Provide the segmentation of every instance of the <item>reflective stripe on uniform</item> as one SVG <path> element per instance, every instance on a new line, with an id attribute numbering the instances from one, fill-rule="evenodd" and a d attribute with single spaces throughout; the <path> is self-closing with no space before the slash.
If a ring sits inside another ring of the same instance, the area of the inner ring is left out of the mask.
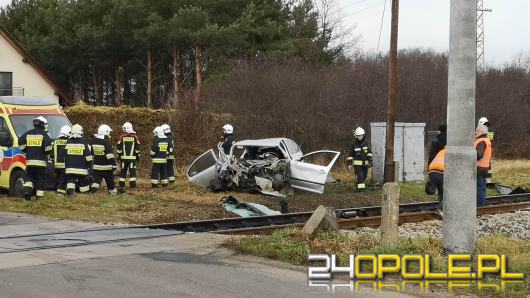
<path id="1" fill-rule="evenodd" d="M 65 168 L 65 164 L 64 162 L 62 163 L 55 163 L 55 168 L 58 169 L 63 169 Z"/>
<path id="2" fill-rule="evenodd" d="M 57 189 L 57 193 L 60 194 L 65 194 L 66 192 L 66 190 L 62 189 Z"/>
<path id="3" fill-rule="evenodd" d="M 361 151 L 361 148 L 355 148 L 354 151 Z"/>
<path id="4" fill-rule="evenodd" d="M 150 153 L 150 155 L 154 155 L 157 153 L 151 150 Z"/>
<path id="5" fill-rule="evenodd" d="M 89 162 L 93 160 L 93 159 L 92 155 L 88 155 L 87 157 L 86 155 L 86 161 Z"/>
<path id="6" fill-rule="evenodd" d="M 27 166 L 33 166 L 46 167 L 46 161 L 42 160 L 27 160 L 26 163 Z"/>
<path id="7" fill-rule="evenodd" d="M 39 197 L 43 197 L 44 195 L 44 191 L 42 190 L 37 190 L 36 192 L 36 196 Z"/>
<path id="8" fill-rule="evenodd" d="M 76 187 L 75 183 L 67 183 L 67 189 L 74 189 L 74 191 Z"/>
<path id="9" fill-rule="evenodd" d="M 168 155 L 168 159 L 173 160 L 175 159 L 175 156 L 174 155 L 170 155 L 169 157 Z"/>
<path id="10" fill-rule="evenodd" d="M 113 169 L 112 165 L 93 165 L 93 169 L 96 170 L 104 171 L 108 170 L 112 170 Z"/>
<path id="11" fill-rule="evenodd" d="M 354 160 L 353 163 L 354 166 L 361 166 L 363 165 L 363 161 L 361 160 Z"/>
<path id="12" fill-rule="evenodd" d="M 367 153 L 367 156 L 372 157 L 373 156 L 372 153 Z"/>
<path id="13" fill-rule="evenodd" d="M 120 177 L 119 180 L 120 182 L 124 182 L 127 180 L 124 178 Z"/>
<path id="14" fill-rule="evenodd" d="M 176 177 L 172 176 L 171 176 L 167 179 L 171 182 L 176 181 Z"/>
<path id="15" fill-rule="evenodd" d="M 159 164 L 163 164 L 167 163 L 167 159 L 163 158 L 153 158 L 152 161 L 152 163 Z"/>
<path id="16" fill-rule="evenodd" d="M 79 187 L 79 191 L 82 193 L 86 192 L 90 190 L 90 187 L 88 186 L 82 186 L 84 187 Z"/>
<path id="17" fill-rule="evenodd" d="M 357 185 L 357 189 L 365 189 L 366 188 L 366 184 L 364 183 L 360 183 L 358 184 Z"/>
<path id="18" fill-rule="evenodd" d="M 23 187 L 33 188 L 33 182 L 29 181 L 25 181 L 27 182 L 24 182 Z"/>
<path id="19" fill-rule="evenodd" d="M 112 153 L 108 153 L 106 156 L 107 159 L 111 159 L 115 158 L 114 154 Z"/>
<path id="20" fill-rule="evenodd" d="M 92 183 L 91 187 L 94 188 L 99 188 L 100 186 L 100 184 L 96 183 Z"/>
<path id="21" fill-rule="evenodd" d="M 136 160 L 136 156 L 124 156 L 126 155 L 122 156 L 119 158 L 122 160 Z"/>
<path id="22" fill-rule="evenodd" d="M 133 182 L 131 181 L 136 181 L 136 177 L 131 177 L 130 176 L 129 181 Z"/>
<path id="23" fill-rule="evenodd" d="M 161 184 L 167 184 L 170 182 L 166 179 L 162 180 L 161 179 Z"/>
<path id="24" fill-rule="evenodd" d="M 67 173 L 65 174 L 71 174 L 84 175 L 88 175 L 88 171 L 87 169 L 71 168 L 66 168 L 65 172 Z"/>
<path id="25" fill-rule="evenodd" d="M 150 180 L 151 182 L 151 184 L 159 184 L 159 180 L 155 180 L 154 179 Z"/>

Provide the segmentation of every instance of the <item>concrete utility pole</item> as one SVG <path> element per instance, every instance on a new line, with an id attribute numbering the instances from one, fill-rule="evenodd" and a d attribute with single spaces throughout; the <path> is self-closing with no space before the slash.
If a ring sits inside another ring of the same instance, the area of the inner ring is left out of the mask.
<path id="1" fill-rule="evenodd" d="M 384 179 L 384 183 L 395 181 L 394 154 L 394 140 L 395 130 L 396 108 L 396 102 L 398 90 L 397 58 L 398 28 L 399 4 L 399 0 L 392 0 L 391 34 L 390 51 L 389 76 L 388 96 L 387 107 L 386 136 L 385 158 Z"/>
<path id="2" fill-rule="evenodd" d="M 443 241 L 446 252 L 455 254 L 475 252 L 476 208 L 476 151 L 473 145 L 474 139 L 476 68 L 476 0 L 451 0 L 450 7 L 450 34 L 449 57 L 447 121 L 448 128 L 447 137 L 447 151 L 445 157 L 443 234 Z"/>

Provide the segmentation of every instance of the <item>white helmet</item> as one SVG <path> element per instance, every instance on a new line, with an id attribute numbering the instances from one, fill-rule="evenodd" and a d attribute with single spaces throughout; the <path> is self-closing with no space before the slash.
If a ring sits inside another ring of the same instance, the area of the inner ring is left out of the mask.
<path id="1" fill-rule="evenodd" d="M 479 119 L 478 124 L 479 125 L 484 125 L 488 127 L 492 125 L 491 124 L 487 118 L 485 117 L 483 117 Z"/>
<path id="2" fill-rule="evenodd" d="M 65 126 L 62 126 L 59 133 L 59 137 L 63 136 L 64 137 L 69 137 L 71 132 L 71 127 L 67 125 L 63 125 Z"/>
<path id="3" fill-rule="evenodd" d="M 33 119 L 33 123 L 34 127 L 40 127 L 45 128 L 47 124 L 48 124 L 47 119 L 42 116 L 39 116 Z"/>
<path id="4" fill-rule="evenodd" d="M 153 133 L 156 137 L 161 138 L 166 138 L 166 136 L 164 132 L 164 130 L 161 126 L 157 126 L 153 131 Z"/>
<path id="5" fill-rule="evenodd" d="M 225 124 L 223 127 L 223 131 L 224 130 L 226 134 L 232 134 L 233 132 L 233 126 L 229 124 Z"/>
<path id="6" fill-rule="evenodd" d="M 130 122 L 125 122 L 122 127 L 123 132 L 128 133 L 134 133 L 133 126 Z"/>
<path id="7" fill-rule="evenodd" d="M 112 130 L 109 125 L 104 124 L 99 126 L 97 133 L 95 136 L 98 137 L 98 136 L 102 137 L 109 136 Z"/>
<path id="8" fill-rule="evenodd" d="M 79 138 L 83 136 L 83 129 L 81 125 L 77 124 L 76 124 L 72 126 L 71 131 L 71 137 L 74 138 Z"/>
<path id="9" fill-rule="evenodd" d="M 354 136 L 358 137 L 360 136 L 364 136 L 365 134 L 365 130 L 361 127 L 357 127 L 354 131 Z"/>
<path id="10" fill-rule="evenodd" d="M 165 124 L 161 125 L 161 127 L 164 131 L 165 134 L 167 134 L 171 133 L 171 129 L 169 125 L 168 124 Z"/>

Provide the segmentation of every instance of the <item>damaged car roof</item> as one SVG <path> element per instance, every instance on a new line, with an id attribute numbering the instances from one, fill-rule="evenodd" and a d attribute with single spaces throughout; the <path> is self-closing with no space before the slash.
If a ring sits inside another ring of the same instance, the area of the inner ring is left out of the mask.
<path id="1" fill-rule="evenodd" d="M 237 146 L 241 146 L 246 147 L 250 146 L 255 147 L 272 147 L 279 146 L 282 140 L 290 140 L 286 138 L 268 138 L 266 139 L 246 140 L 240 141 L 235 143 L 234 145 Z"/>

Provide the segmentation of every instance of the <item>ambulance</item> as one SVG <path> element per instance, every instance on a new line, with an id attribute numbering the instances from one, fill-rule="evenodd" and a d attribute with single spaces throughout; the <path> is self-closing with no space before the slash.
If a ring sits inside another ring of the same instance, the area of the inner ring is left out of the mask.
<path id="1" fill-rule="evenodd" d="M 53 99 L 40 97 L 10 96 L 0 96 L 0 156 L 1 160 L 0 175 L 0 188 L 8 191 L 11 196 L 20 196 L 25 175 L 24 173 L 26 161 L 24 152 L 18 148 L 18 138 L 27 131 L 33 128 L 33 120 L 35 117 L 42 116 L 48 120 L 48 133 L 52 139 L 58 138 L 59 132 L 62 126 L 66 125 L 71 126 L 70 122 L 57 102 Z M 49 160 L 47 168 L 48 186 L 52 188 L 54 183 L 53 172 L 53 164 Z"/>

